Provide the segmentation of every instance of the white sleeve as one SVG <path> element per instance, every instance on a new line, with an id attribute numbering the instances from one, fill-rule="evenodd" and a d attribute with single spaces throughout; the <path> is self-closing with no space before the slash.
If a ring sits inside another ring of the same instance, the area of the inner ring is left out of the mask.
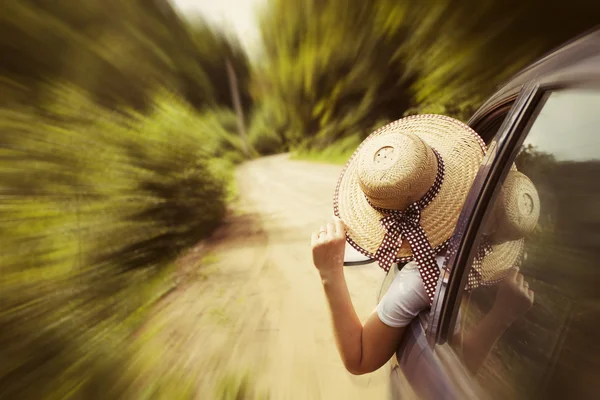
<path id="1" fill-rule="evenodd" d="M 406 326 L 417 316 L 420 311 L 429 307 L 429 299 L 424 288 L 416 262 L 410 262 L 403 267 L 394 279 L 388 290 L 377 306 L 376 311 L 381 321 L 385 324 L 391 327 L 402 327 Z"/>

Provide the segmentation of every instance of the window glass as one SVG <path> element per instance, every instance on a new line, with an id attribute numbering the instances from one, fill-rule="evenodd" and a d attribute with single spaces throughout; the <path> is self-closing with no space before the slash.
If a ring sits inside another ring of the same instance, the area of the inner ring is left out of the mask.
<path id="1" fill-rule="evenodd" d="M 481 136 L 485 143 L 489 145 L 493 137 L 497 134 L 499 129 L 507 116 L 514 103 L 514 99 L 504 103 L 491 111 L 483 118 L 473 126 L 473 129 Z"/>
<path id="2" fill-rule="evenodd" d="M 482 389 L 492 398 L 500 399 L 539 398 L 597 398 L 600 388 L 600 91 L 572 89 L 550 93 L 539 108 L 511 170 L 502 182 L 498 197 L 486 212 L 486 221 L 480 233 L 480 245 L 470 266 L 468 283 L 460 305 L 461 325 L 451 342 L 465 366 Z"/>

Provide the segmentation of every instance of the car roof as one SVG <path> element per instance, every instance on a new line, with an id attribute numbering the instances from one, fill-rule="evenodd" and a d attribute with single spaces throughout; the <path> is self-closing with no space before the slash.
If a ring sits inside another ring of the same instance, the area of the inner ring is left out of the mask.
<path id="1" fill-rule="evenodd" d="M 486 112 L 490 106 L 505 98 L 517 93 L 524 84 L 536 79 L 557 73 L 572 66 L 573 60 L 582 61 L 587 59 L 598 58 L 600 54 L 600 29 L 597 28 L 593 30 L 573 39 L 543 56 L 539 59 L 513 76 L 510 80 L 501 86 L 478 110 L 472 117 L 471 121 L 477 120 L 480 116 Z M 589 72 L 597 73 L 600 69 L 600 63 L 588 63 Z"/>

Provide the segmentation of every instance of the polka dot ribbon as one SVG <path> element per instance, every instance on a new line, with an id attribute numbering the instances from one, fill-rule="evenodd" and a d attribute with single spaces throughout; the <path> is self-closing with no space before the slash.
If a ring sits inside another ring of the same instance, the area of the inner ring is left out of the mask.
<path id="1" fill-rule="evenodd" d="M 379 208 L 370 203 L 373 208 L 385 214 L 380 221 L 386 231 L 384 238 L 375 255 L 380 265 L 387 273 L 395 260 L 404 239 L 408 240 L 415 260 L 416 260 L 421 277 L 431 303 L 434 299 L 436 287 L 440 272 L 435 259 L 435 254 L 425 232 L 420 224 L 421 211 L 430 204 L 440 190 L 444 176 L 444 163 L 438 152 L 434 150 L 438 163 L 438 170 L 434 183 L 425 195 L 418 201 L 410 205 L 403 211 Z"/>
<path id="2" fill-rule="evenodd" d="M 483 279 L 483 272 L 482 265 L 484 258 L 492 253 L 492 248 L 491 244 L 489 240 L 486 236 L 482 236 L 481 243 L 478 248 L 477 252 L 472 263 L 472 267 L 469 272 L 467 285 L 465 290 L 472 290 L 482 285 Z"/>
<path id="3" fill-rule="evenodd" d="M 509 272 L 510 268 L 503 268 L 503 272 L 497 278 L 489 280 L 484 280 L 483 271 L 483 260 L 493 252 L 493 248 L 489 237 L 483 235 L 478 249 L 472 263 L 472 266 L 469 272 L 467 284 L 465 290 L 471 291 L 481 286 L 492 286 L 504 280 Z M 517 257 L 516 261 L 511 267 L 520 267 L 524 256 L 524 247 L 522 246 Z"/>

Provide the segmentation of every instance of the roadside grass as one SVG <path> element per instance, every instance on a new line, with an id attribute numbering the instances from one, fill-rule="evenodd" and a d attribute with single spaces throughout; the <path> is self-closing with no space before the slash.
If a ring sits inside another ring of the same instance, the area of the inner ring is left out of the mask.
<path id="1" fill-rule="evenodd" d="M 131 340 L 126 352 L 120 355 L 119 360 L 111 363 L 112 367 L 106 367 L 96 381 L 95 389 L 98 382 L 112 382 L 111 394 L 119 398 L 148 400 L 153 399 L 176 399 L 189 400 L 203 398 L 219 400 L 267 400 L 268 396 L 263 391 L 258 389 L 256 372 L 240 360 L 230 360 L 229 350 L 231 346 L 226 334 L 232 329 L 232 317 L 228 309 L 222 304 L 227 289 L 215 285 L 212 279 L 218 280 L 214 268 L 220 261 L 219 255 L 205 248 L 204 254 L 195 260 L 190 260 L 190 267 L 199 273 L 191 275 L 185 290 L 155 309 L 147 323 Z M 189 307 L 182 311 L 192 300 L 200 303 L 200 308 Z M 238 304 L 244 301 L 244 296 L 238 296 L 234 299 Z M 197 290 L 206 290 L 201 295 Z M 92 387 L 85 393 L 91 393 Z M 203 296 L 201 301 L 197 296 Z"/>
<path id="2" fill-rule="evenodd" d="M 198 380 L 193 374 L 188 373 L 184 374 L 179 369 L 173 369 L 165 372 L 157 379 L 152 381 L 137 394 L 136 398 L 140 400 L 161 399 L 193 400 L 198 398 L 197 390 Z M 212 393 L 211 399 L 218 400 L 268 400 L 269 396 L 257 389 L 254 377 L 249 371 L 241 370 L 232 370 L 225 373 L 217 381 L 212 390 L 208 390 Z"/>
<path id="3" fill-rule="evenodd" d="M 214 253 L 208 253 L 204 255 L 200 262 L 201 265 L 206 266 L 213 264 L 214 264 L 219 261 L 219 256 Z"/>
<path id="4" fill-rule="evenodd" d="M 291 160 L 306 161 L 318 163 L 324 163 L 338 165 L 345 165 L 352 153 L 353 152 L 349 152 L 345 154 L 328 154 L 324 152 L 314 151 L 308 152 L 296 152 L 291 154 L 290 158 Z"/>
<path id="5" fill-rule="evenodd" d="M 218 383 L 215 390 L 215 400 L 267 400 L 268 396 L 264 393 L 261 393 L 256 387 L 255 380 L 251 372 L 242 370 L 234 373 L 231 372 L 223 376 Z"/>
<path id="6" fill-rule="evenodd" d="M 360 138 L 357 136 L 350 136 L 339 140 L 321 149 L 303 148 L 298 148 L 291 151 L 290 159 L 332 164 L 337 165 L 344 165 L 360 144 Z"/>

